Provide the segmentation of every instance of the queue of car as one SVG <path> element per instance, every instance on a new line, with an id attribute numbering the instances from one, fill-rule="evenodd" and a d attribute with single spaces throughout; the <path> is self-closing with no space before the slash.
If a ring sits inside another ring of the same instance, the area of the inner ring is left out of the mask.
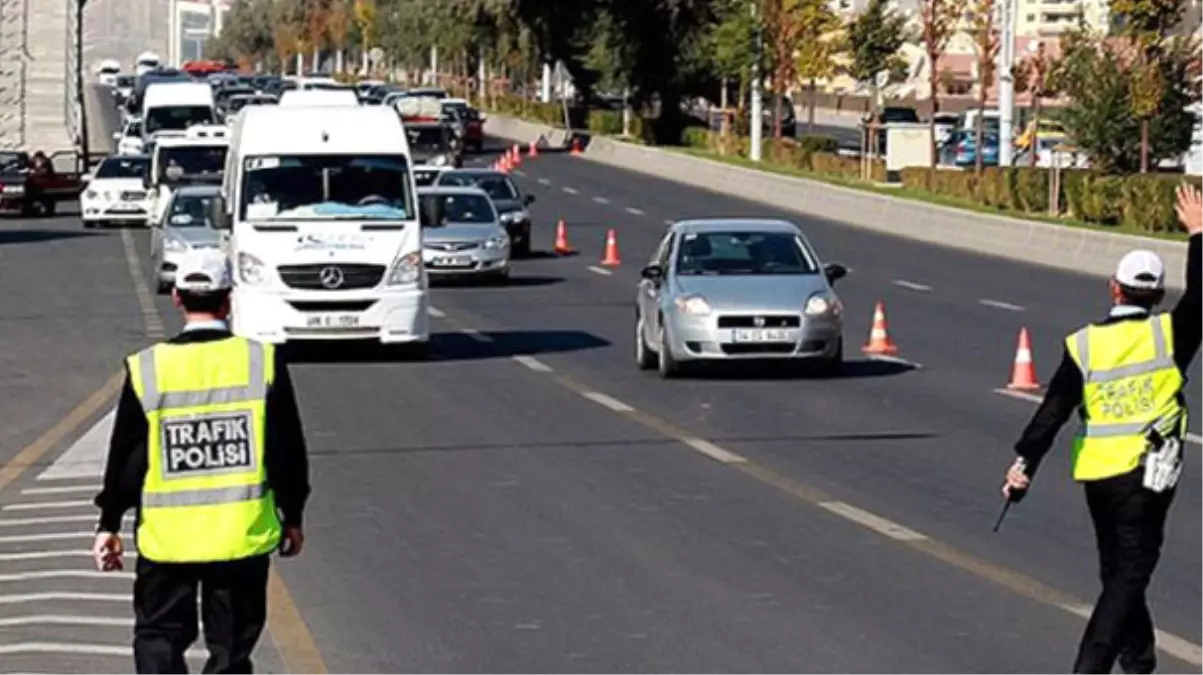
<path id="1" fill-rule="evenodd" d="M 197 248 L 225 248 L 235 268 L 233 329 L 237 334 L 272 343 L 306 340 L 369 339 L 422 352 L 430 339 L 429 285 L 435 280 L 455 277 L 501 283 L 510 277 L 515 260 L 531 254 L 534 198 L 503 171 L 463 166 L 458 151 L 473 138 L 461 126 L 449 135 L 451 110 L 461 122 L 472 108 L 441 91 L 401 90 L 385 83 L 362 83 L 355 88 L 312 76 L 291 79 L 273 105 L 234 105 L 244 97 L 277 95 L 242 91 L 256 76 L 218 74 L 204 86 L 240 92 L 210 99 L 210 107 L 225 106 L 228 129 L 208 122 L 156 137 L 147 155 L 119 154 L 106 159 L 90 178 L 83 202 L 85 225 L 141 217 L 151 225 L 150 260 L 159 292 L 170 289 L 180 255 Z M 790 222 L 759 219 L 699 219 L 672 223 L 640 276 L 635 299 L 635 364 L 669 379 L 698 364 L 766 360 L 815 364 L 824 372 L 835 372 L 843 361 L 843 307 L 832 285 L 848 271 L 838 264 L 825 264 L 802 232 Z M 143 122 L 191 118 L 192 111 L 154 110 L 155 86 L 146 89 Z M 122 131 L 122 138 L 138 133 L 131 125 Z"/>

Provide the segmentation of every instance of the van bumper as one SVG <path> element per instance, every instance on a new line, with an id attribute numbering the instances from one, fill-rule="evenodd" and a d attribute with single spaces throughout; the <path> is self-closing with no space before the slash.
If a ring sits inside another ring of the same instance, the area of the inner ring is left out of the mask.
<path id="1" fill-rule="evenodd" d="M 271 290 L 253 290 L 238 286 L 232 297 L 233 332 L 240 336 L 268 343 L 281 344 L 293 341 L 324 340 L 356 340 L 373 339 L 385 344 L 408 343 L 424 343 L 429 341 L 429 307 L 427 290 L 419 288 L 405 288 L 359 292 L 306 292 Z"/>

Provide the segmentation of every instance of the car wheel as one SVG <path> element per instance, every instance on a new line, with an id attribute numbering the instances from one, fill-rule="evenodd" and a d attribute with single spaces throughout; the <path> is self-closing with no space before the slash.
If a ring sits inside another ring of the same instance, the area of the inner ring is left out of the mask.
<path id="1" fill-rule="evenodd" d="M 169 293 L 172 288 L 172 284 L 159 279 L 156 283 L 156 292 L 160 295 L 165 295 Z"/>
<path id="2" fill-rule="evenodd" d="M 513 255 L 517 258 L 526 258 L 530 257 L 532 250 L 529 229 L 523 233 L 522 238 L 513 245 Z"/>
<path id="3" fill-rule="evenodd" d="M 82 222 L 84 229 L 95 229 L 97 225 L 96 221 L 86 220 L 82 220 Z"/>
<path id="4" fill-rule="evenodd" d="M 837 347 L 833 355 L 822 360 L 819 366 L 819 372 L 822 376 L 829 377 L 837 376 L 842 372 L 844 364 L 843 353 L 843 340 L 841 336 L 837 343 Z"/>
<path id="5" fill-rule="evenodd" d="M 43 201 L 42 207 L 43 217 L 54 217 L 57 209 L 57 203 L 52 200 Z"/>
<path id="6" fill-rule="evenodd" d="M 658 357 L 650 348 L 647 344 L 645 336 L 645 326 L 642 316 L 638 316 L 635 325 L 636 336 L 635 337 L 635 358 L 637 366 L 640 370 L 652 370 L 658 366 Z"/>
<path id="7" fill-rule="evenodd" d="M 507 268 L 491 275 L 489 281 L 497 285 L 504 285 L 508 283 L 510 276 L 510 270 L 507 266 Z"/>
<path id="8" fill-rule="evenodd" d="M 667 332 L 661 324 L 658 334 L 659 351 L 658 358 L 658 374 L 661 379 L 670 379 L 679 376 L 681 372 L 681 365 L 673 356 L 669 343 Z"/>

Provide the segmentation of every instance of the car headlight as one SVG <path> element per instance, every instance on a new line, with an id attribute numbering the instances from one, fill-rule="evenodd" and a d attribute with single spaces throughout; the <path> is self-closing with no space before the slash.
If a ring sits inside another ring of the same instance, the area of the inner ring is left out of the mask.
<path id="1" fill-rule="evenodd" d="M 490 250 L 496 250 L 508 247 L 510 242 L 508 236 L 501 235 L 494 237 L 487 240 L 484 245 L 484 248 Z"/>
<path id="2" fill-rule="evenodd" d="M 841 312 L 842 307 L 837 299 L 823 294 L 815 294 L 808 298 L 803 312 L 808 316 L 814 316 L 837 315 Z"/>
<path id="3" fill-rule="evenodd" d="M 248 253 L 240 252 L 237 257 L 238 265 L 239 278 L 241 282 L 251 285 L 260 285 L 267 282 L 267 266 L 258 258 Z"/>
<path id="4" fill-rule="evenodd" d="M 10 194 L 23 194 L 25 191 L 25 185 L 9 185 L 3 187 L 3 192 Z"/>
<path id="5" fill-rule="evenodd" d="M 100 194 L 94 190 L 86 190 L 85 193 L 85 197 L 89 199 L 96 199 Z"/>
<path id="6" fill-rule="evenodd" d="M 702 296 L 696 295 L 678 297 L 675 301 L 676 307 L 684 313 L 694 316 L 703 316 L 707 315 L 711 312 L 711 308 L 707 301 Z"/>
<path id="7" fill-rule="evenodd" d="M 164 247 L 165 251 L 175 253 L 182 253 L 190 248 L 189 244 L 181 240 L 174 238 L 164 238 Z"/>
<path id="8" fill-rule="evenodd" d="M 419 281 L 423 268 L 422 253 L 414 252 L 399 257 L 393 264 L 387 277 L 386 284 L 391 286 L 412 284 Z"/>
<path id="9" fill-rule="evenodd" d="M 429 164 L 436 166 L 445 166 L 448 162 L 448 158 L 444 155 L 436 155 L 429 160 Z"/>
<path id="10" fill-rule="evenodd" d="M 529 219 L 530 215 L 526 210 L 518 210 L 501 214 L 501 220 L 503 223 L 510 224 L 517 223 Z"/>

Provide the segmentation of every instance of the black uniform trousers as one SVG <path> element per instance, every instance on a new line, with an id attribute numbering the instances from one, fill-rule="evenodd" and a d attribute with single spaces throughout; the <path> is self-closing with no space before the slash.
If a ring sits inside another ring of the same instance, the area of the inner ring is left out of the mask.
<path id="1" fill-rule="evenodd" d="M 1164 527 L 1175 490 L 1155 494 L 1142 486 L 1143 466 L 1129 473 L 1107 479 L 1084 482 L 1087 503 L 1095 529 L 1103 590 L 1097 601 L 1082 639 L 1074 669 L 1074 673 L 1110 673 L 1117 659 L 1125 673 L 1152 673 L 1156 665 L 1154 626 L 1146 602 L 1146 591 L 1158 561 L 1164 538 Z"/>
<path id="2" fill-rule="evenodd" d="M 135 667 L 138 673 L 188 673 L 184 653 L 196 640 L 198 633 L 197 595 L 199 586 L 205 643 L 209 654 L 203 673 L 252 673 L 251 654 L 266 623 L 269 556 L 265 555 L 227 562 L 201 563 L 158 563 L 139 557 L 134 588 L 135 627 L 134 632 Z"/>

